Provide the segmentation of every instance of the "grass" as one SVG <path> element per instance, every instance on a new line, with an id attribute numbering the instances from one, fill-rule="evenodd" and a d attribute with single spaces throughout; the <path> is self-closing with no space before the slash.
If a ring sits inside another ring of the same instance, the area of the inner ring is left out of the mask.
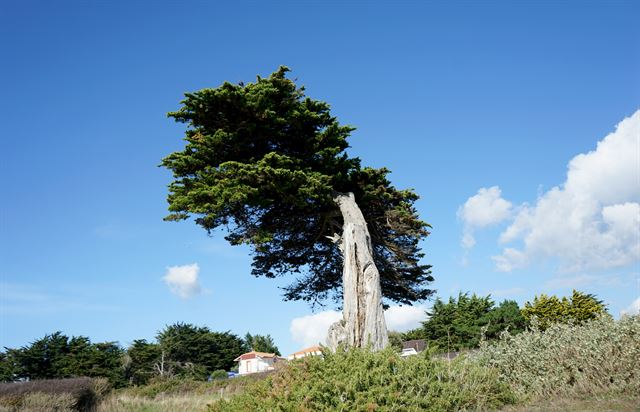
<path id="1" fill-rule="evenodd" d="M 29 382 L 7 383 L 0 384 L 0 412 L 17 411 L 77 411 L 82 412 L 95 410 L 98 404 L 111 389 L 106 378 L 90 378 L 84 377 L 82 378 L 37 380 Z"/>
<path id="2" fill-rule="evenodd" d="M 266 378 L 269 374 L 254 374 L 249 376 L 245 376 L 229 379 L 215 380 L 211 382 L 177 379 L 158 379 L 151 382 L 147 385 L 121 389 L 114 392 L 99 405 L 98 412 L 163 412 L 186 411 L 206 411 L 208 405 L 222 399 L 228 399 L 243 392 L 247 386 Z"/>
<path id="3" fill-rule="evenodd" d="M 133 396 L 126 394 L 114 394 L 101 403 L 97 412 L 164 412 L 187 411 L 206 411 L 207 405 L 219 399 L 221 395 L 213 394 L 180 394 L 162 395 L 152 398 Z"/>

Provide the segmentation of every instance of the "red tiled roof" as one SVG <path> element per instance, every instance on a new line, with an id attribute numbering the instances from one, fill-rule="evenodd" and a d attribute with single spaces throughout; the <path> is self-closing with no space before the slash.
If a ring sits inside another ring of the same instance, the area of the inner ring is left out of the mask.
<path id="1" fill-rule="evenodd" d="M 320 346 L 316 345 L 316 346 L 309 347 L 296 352 L 288 356 L 293 356 L 305 354 L 310 353 L 321 352 L 322 348 Z"/>
<path id="2" fill-rule="evenodd" d="M 275 353 L 268 353 L 252 351 L 241 355 L 235 359 L 233 360 L 236 361 L 245 360 L 249 359 L 253 359 L 257 357 L 262 358 L 272 358 L 276 357 Z"/>

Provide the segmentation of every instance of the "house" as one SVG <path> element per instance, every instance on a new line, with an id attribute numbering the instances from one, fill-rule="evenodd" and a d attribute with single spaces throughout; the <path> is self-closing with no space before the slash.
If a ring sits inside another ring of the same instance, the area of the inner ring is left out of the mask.
<path id="1" fill-rule="evenodd" d="M 402 348 L 401 357 L 405 357 L 415 355 L 425 350 L 426 346 L 426 341 L 422 339 L 418 340 L 414 340 L 406 341 L 402 343 Z"/>
<path id="2" fill-rule="evenodd" d="M 273 370 L 275 369 L 275 365 L 280 361 L 284 361 L 285 359 L 276 355 L 275 353 L 268 353 L 252 351 L 241 355 L 233 360 L 239 363 L 238 373 L 242 375 Z"/>
<path id="3" fill-rule="evenodd" d="M 303 358 L 309 356 L 322 356 L 322 350 L 320 346 L 316 345 L 316 346 L 309 347 L 301 350 L 289 355 L 286 359 L 291 360 Z"/>

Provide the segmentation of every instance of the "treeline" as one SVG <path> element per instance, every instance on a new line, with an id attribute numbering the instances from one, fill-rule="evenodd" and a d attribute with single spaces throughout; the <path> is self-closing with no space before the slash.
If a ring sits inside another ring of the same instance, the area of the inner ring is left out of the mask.
<path id="1" fill-rule="evenodd" d="M 115 388 L 130 385 L 143 385 L 154 377 L 169 378 L 176 377 L 204 380 L 213 375 L 226 376 L 225 371 L 233 369 L 235 365 L 234 359 L 242 353 L 252 350 L 281 354 L 270 335 L 252 335 L 248 333 L 242 338 L 229 332 L 215 332 L 206 327 L 200 327 L 183 323 L 178 323 L 168 326 L 158 332 L 155 342 L 149 342 L 144 339 L 134 340 L 129 347 L 123 348 L 116 342 L 93 343 L 85 336 L 69 337 L 59 332 L 46 336 L 18 349 L 5 348 L 5 352 L 0 352 L 0 381 L 66 378 L 85 376 L 90 377 L 106 377 Z"/>
<path id="2" fill-rule="evenodd" d="M 0 381 L 66 378 L 84 376 L 107 378 L 114 387 L 145 384 L 154 378 L 183 378 L 205 380 L 212 376 L 224 376 L 236 366 L 234 359 L 241 354 L 251 350 L 280 354 L 271 336 L 245 334 L 244 339 L 229 332 L 219 332 L 185 323 L 175 323 L 158 332 L 154 343 L 142 339 L 134 340 L 129 347 L 123 348 L 116 342 L 93 343 L 85 336 L 72 337 L 56 332 L 19 349 L 6 348 L 0 355 Z M 445 301 L 437 298 L 421 327 L 402 334 L 390 332 L 390 343 L 399 350 L 404 340 L 425 339 L 431 349 L 437 352 L 456 351 L 478 347 L 482 339 L 495 340 L 506 329 L 512 336 L 531 328 L 543 330 L 555 323 L 569 323 L 580 324 L 607 312 L 605 305 L 593 295 L 573 290 L 572 296 L 559 298 L 555 296 L 539 295 L 521 309 L 515 301 L 506 300 L 497 305 L 491 298 L 464 293 Z"/>
<path id="3" fill-rule="evenodd" d="M 559 298 L 555 296 L 540 295 L 520 308 L 514 300 L 505 300 L 498 305 L 488 296 L 483 297 L 475 294 L 460 293 L 457 298 L 452 297 L 446 302 L 438 298 L 430 311 L 426 312 L 427 318 L 420 327 L 403 334 L 395 333 L 390 334 L 392 344 L 399 346 L 403 340 L 425 339 L 432 350 L 442 352 L 476 348 L 480 345 L 481 339 L 492 340 L 498 339 L 500 334 L 507 329 L 512 336 L 518 334 L 535 325 L 535 329 L 544 330 L 554 323 L 566 323 L 581 324 L 588 320 L 596 319 L 600 314 L 607 313 L 606 306 L 594 295 L 573 290 L 572 296 Z"/>

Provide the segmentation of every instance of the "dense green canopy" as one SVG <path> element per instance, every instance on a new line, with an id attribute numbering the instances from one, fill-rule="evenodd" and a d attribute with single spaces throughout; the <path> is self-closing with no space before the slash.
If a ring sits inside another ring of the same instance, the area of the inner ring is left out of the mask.
<path id="1" fill-rule="evenodd" d="M 210 232 L 219 227 L 228 229 L 226 239 L 233 245 L 245 243 L 253 246 L 253 275 L 273 277 L 294 273 L 297 277 L 285 290 L 285 299 L 320 302 L 329 296 L 337 300 L 341 297 L 342 261 L 340 251 L 327 236 L 341 232 L 342 218 L 333 199 L 336 193 L 353 192 L 367 222 L 372 239 L 375 262 L 380 272 L 383 297 L 391 301 L 409 303 L 426 298 L 433 292 L 425 287 L 433 280 L 429 266 L 419 262 L 423 255 L 417 243 L 428 234 L 429 225 L 418 218 L 414 203 L 419 198 L 413 191 L 395 189 L 387 178 L 388 170 L 362 167 L 359 158 L 349 157 L 345 151 L 348 147 L 347 139 L 354 128 L 340 125 L 330 113 L 329 104 L 306 97 L 303 88 L 286 78 L 287 68 L 281 67 L 275 73 L 248 84 L 225 83 L 220 87 L 187 93 L 180 109 L 168 115 L 187 125 L 185 148 L 166 157 L 161 164 L 173 172 L 174 180 L 169 187 L 169 220 L 182 220 L 192 216 L 198 224 Z"/>

